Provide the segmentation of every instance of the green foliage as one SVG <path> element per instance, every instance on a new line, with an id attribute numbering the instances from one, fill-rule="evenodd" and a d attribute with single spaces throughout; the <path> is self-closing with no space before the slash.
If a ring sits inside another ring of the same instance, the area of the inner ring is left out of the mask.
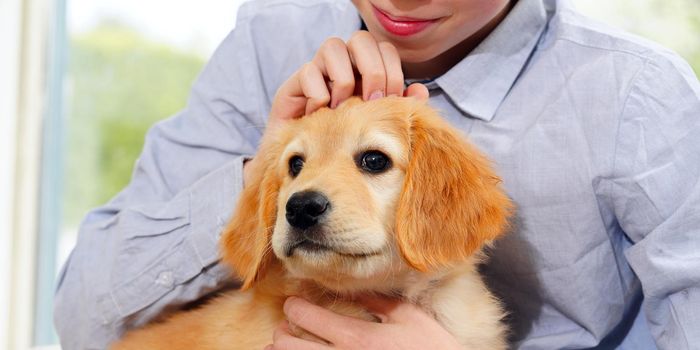
<path id="1" fill-rule="evenodd" d="M 183 108 L 193 80 L 203 65 L 203 60 L 195 55 L 178 51 L 172 48 L 148 41 L 129 29 L 116 25 L 104 25 L 89 33 L 71 39 L 67 86 L 68 98 L 67 114 L 65 186 L 64 201 L 66 225 L 75 226 L 89 209 L 105 203 L 128 183 L 134 163 L 142 148 L 145 133 L 151 125 Z"/>
<path id="2" fill-rule="evenodd" d="M 689 62 L 697 74 L 700 74 L 700 14 L 700 1 L 694 0 L 574 0 L 575 4 L 583 13 L 628 31 L 645 37 L 677 52 Z"/>
<path id="3" fill-rule="evenodd" d="M 700 4 L 695 0 L 692 4 L 688 17 L 689 17 L 688 22 L 690 29 L 689 35 L 694 38 L 692 48 L 691 47 L 687 56 L 691 65 L 694 69 L 697 76 L 700 77 Z"/>
<path id="4" fill-rule="evenodd" d="M 636 27 L 640 33 L 669 47 L 676 51 L 688 61 L 695 71 L 696 75 L 700 75 L 700 3 L 696 0 L 677 0 L 673 1 L 663 0 L 646 0 L 650 1 L 648 19 L 653 18 L 662 18 L 663 22 L 656 26 L 645 26 L 643 21 Z"/>

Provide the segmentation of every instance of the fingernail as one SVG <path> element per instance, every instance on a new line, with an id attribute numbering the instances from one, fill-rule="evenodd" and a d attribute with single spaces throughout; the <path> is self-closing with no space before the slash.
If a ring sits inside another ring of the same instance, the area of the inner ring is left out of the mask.
<path id="1" fill-rule="evenodd" d="M 292 296 L 291 296 L 287 298 L 283 306 L 283 309 L 285 313 L 287 313 L 290 303 L 293 302 L 296 297 Z"/>
<path id="2" fill-rule="evenodd" d="M 378 99 L 384 97 L 384 92 L 381 90 L 377 90 L 372 93 L 369 98 L 369 101 Z"/>
<path id="3" fill-rule="evenodd" d="M 333 101 L 331 104 L 331 108 L 333 109 L 337 107 L 345 101 L 345 99 L 338 99 L 337 101 Z"/>

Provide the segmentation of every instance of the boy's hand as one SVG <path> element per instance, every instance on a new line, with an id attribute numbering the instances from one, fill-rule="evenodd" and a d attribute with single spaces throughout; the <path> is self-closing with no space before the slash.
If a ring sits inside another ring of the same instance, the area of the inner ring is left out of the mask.
<path id="1" fill-rule="evenodd" d="M 362 97 L 364 101 L 391 95 L 402 96 L 414 96 L 420 98 L 428 98 L 427 89 L 422 85 L 411 87 L 404 93 L 404 81 L 400 58 L 395 47 L 386 41 L 378 43 L 368 31 L 357 31 L 347 43 L 338 38 L 327 39 L 321 46 L 311 61 L 305 64 L 298 70 L 278 89 L 272 105 L 268 127 L 278 122 L 306 115 L 324 106 L 334 108 L 344 100 L 356 94 Z"/>
<path id="2" fill-rule="evenodd" d="M 434 349 L 455 350 L 462 349 L 455 338 L 432 317 L 416 306 L 411 304 L 389 299 L 375 297 L 363 299 L 363 304 L 383 322 L 375 323 L 340 315 L 296 297 L 291 297 L 285 302 L 284 311 L 289 321 L 323 339 L 327 340 L 330 344 L 323 344 L 295 337 L 290 331 L 286 321 L 275 330 L 273 337 L 273 344 L 267 346 L 264 350 L 293 350 L 348 349 L 380 349 L 384 350 L 401 349 Z"/>
<path id="3" fill-rule="evenodd" d="M 280 86 L 273 100 L 266 130 L 273 129 L 287 121 L 309 114 L 324 106 L 334 108 L 343 101 L 354 95 L 360 95 L 365 101 L 392 95 L 416 97 L 425 101 L 428 97 L 428 89 L 422 84 L 413 84 L 404 90 L 404 81 L 400 58 L 394 46 L 386 41 L 378 43 L 368 31 L 357 31 L 347 43 L 338 38 L 330 38 L 323 43 L 313 59 L 302 66 Z M 247 183 L 250 176 L 251 163 L 256 162 L 254 158 L 244 164 L 244 183 Z"/>

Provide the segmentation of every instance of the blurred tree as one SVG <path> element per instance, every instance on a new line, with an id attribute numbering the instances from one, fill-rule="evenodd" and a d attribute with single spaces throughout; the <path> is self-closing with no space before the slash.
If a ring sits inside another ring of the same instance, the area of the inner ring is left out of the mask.
<path id="1" fill-rule="evenodd" d="M 692 47 L 689 51 L 688 58 L 695 71 L 696 75 L 700 77 L 700 3 L 696 0 L 685 0 L 687 3 L 692 4 L 689 13 L 689 20 L 690 32 L 686 35 L 691 38 Z"/>
<path id="2" fill-rule="evenodd" d="M 637 33 L 660 43 L 672 49 L 688 60 L 695 71 L 696 75 L 700 75 L 700 1 L 694 0 L 652 0 L 638 1 L 625 0 L 621 2 L 628 8 L 634 5 L 641 8 L 635 12 L 643 15 L 637 16 L 632 29 Z"/>
<path id="3" fill-rule="evenodd" d="M 142 148 L 145 132 L 155 122 L 171 115 L 184 107 L 193 80 L 205 61 L 200 57 L 146 40 L 135 32 L 119 24 L 106 22 L 91 32 L 71 39 L 69 73 L 68 71 L 67 142 L 64 203 L 66 225 L 73 228 L 89 209 L 105 203 L 128 183 L 134 163 Z"/>

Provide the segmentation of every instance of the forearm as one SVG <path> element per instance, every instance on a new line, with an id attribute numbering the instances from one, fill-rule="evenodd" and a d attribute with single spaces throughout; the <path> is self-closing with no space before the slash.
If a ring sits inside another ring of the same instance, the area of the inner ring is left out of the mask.
<path id="1" fill-rule="evenodd" d="M 142 325 L 167 310 L 197 299 L 219 287 L 227 275 L 227 271 L 216 265 L 218 258 L 218 235 L 231 214 L 242 185 L 242 157 L 235 157 L 231 161 L 207 175 L 169 200 L 134 206 L 121 206 L 120 203 L 139 201 L 134 198 L 127 200 L 118 198 L 109 205 L 92 212 L 82 225 L 78 242 L 59 280 L 56 297 L 55 321 L 58 332 L 66 349 L 91 348 L 102 348 L 122 334 L 126 329 Z M 130 187 L 123 194 L 131 196 Z"/>
<path id="2" fill-rule="evenodd" d="M 678 66 L 671 60 L 649 61 L 631 88 L 620 124 L 619 141 L 616 150 L 616 171 L 610 182 L 615 214 L 619 225 L 634 244 L 625 251 L 625 257 L 639 279 L 644 293 L 643 307 L 649 328 L 660 349 L 693 349 L 700 343 L 700 317 L 697 312 L 700 308 L 700 214 L 700 163 L 698 159 L 700 146 L 700 85 L 686 66 Z"/>

